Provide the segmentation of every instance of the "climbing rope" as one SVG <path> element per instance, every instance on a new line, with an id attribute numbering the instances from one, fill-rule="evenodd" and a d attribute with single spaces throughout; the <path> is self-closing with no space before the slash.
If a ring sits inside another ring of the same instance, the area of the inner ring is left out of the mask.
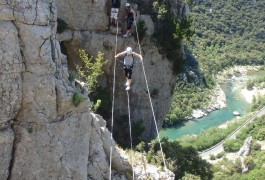
<path id="1" fill-rule="evenodd" d="M 128 106 L 128 116 L 129 122 L 130 136 L 130 141 L 131 145 L 130 143 L 131 149 L 131 163 L 133 174 L 133 180 L 134 180 L 134 172 L 133 163 L 134 165 L 133 160 L 133 155 L 132 140 L 132 135 L 131 126 L 130 111 L 130 106 L 129 95 L 129 91 L 127 91 Z"/>
<path id="2" fill-rule="evenodd" d="M 163 160 L 163 163 L 165 168 L 166 174 L 168 174 L 167 172 L 167 168 L 165 160 L 165 158 L 162 147 L 160 138 L 158 129 L 156 121 L 156 119 L 153 106 L 150 94 L 149 86 L 147 80 L 145 69 L 143 61 L 142 60 L 142 64 L 144 76 L 147 89 L 148 93 L 149 100 L 152 112 L 153 118 L 155 125 L 157 134 L 157 138 L 159 142 L 161 152 Z M 140 56 L 141 54 L 142 56 L 141 46 L 139 40 L 138 30 L 137 28 L 136 19 L 134 16 L 135 25 L 136 29 L 137 41 L 139 49 Z"/>
<path id="3" fill-rule="evenodd" d="M 110 157 L 109 174 L 109 180 L 111 180 L 112 164 L 112 159 L 113 143 L 112 145 L 113 137 L 113 130 L 114 114 L 114 108 L 115 92 L 116 76 L 116 60 L 117 48 L 117 44 L 118 28 L 118 22 L 117 20 L 117 25 L 116 29 L 117 29 L 116 33 L 115 46 L 115 57 L 113 73 L 114 73 L 113 76 L 113 87 L 112 96 L 113 94 L 112 99 L 112 110 L 111 127 L 111 131 L 110 148 Z"/>

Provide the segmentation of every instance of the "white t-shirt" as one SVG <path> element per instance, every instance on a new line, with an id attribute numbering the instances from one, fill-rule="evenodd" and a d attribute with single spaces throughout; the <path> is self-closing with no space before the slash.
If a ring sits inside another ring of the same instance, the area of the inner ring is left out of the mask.
<path id="1" fill-rule="evenodd" d="M 128 56 L 127 51 L 125 51 L 121 53 L 123 54 L 121 55 L 125 55 L 124 60 L 124 65 L 126 66 L 129 65 L 127 66 L 132 66 L 134 62 L 133 54 L 129 55 Z"/>

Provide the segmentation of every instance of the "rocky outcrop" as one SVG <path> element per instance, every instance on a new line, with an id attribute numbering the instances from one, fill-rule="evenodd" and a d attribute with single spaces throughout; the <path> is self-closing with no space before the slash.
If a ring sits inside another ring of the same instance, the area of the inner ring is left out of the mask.
<path id="1" fill-rule="evenodd" d="M 94 17 L 105 16 L 97 21 L 97 25 L 87 25 L 93 21 L 93 19 L 86 20 L 87 16 L 90 12 L 85 12 L 85 10 L 77 8 L 77 4 L 81 3 L 81 1 L 71 6 L 75 8 L 71 9 L 71 13 L 68 13 L 71 2 L 69 0 L 65 0 L 57 4 L 59 10 L 58 12 L 58 16 L 66 21 L 70 27 L 75 26 L 79 28 L 75 29 L 71 28 L 60 34 L 57 35 L 64 47 L 64 52 L 69 58 L 68 64 L 70 69 L 75 69 L 76 64 L 81 64 L 77 51 L 79 48 L 83 48 L 94 57 L 98 51 L 104 52 L 105 56 L 108 62 L 105 68 L 105 76 L 101 80 L 101 85 L 109 91 L 105 93 L 111 93 L 113 72 L 115 43 L 115 36 L 103 29 L 93 28 L 99 25 L 104 27 L 109 24 L 104 20 L 108 17 L 106 11 L 107 8 L 100 8 L 93 12 Z M 149 15 L 140 15 L 138 11 L 138 18 L 146 22 L 147 32 L 145 39 L 141 41 L 142 54 L 144 58 L 144 64 L 148 81 L 153 104 L 159 130 L 162 126 L 163 121 L 170 107 L 172 91 L 176 78 L 172 71 L 172 64 L 161 54 L 159 54 L 158 49 L 152 41 L 151 37 L 154 31 L 154 23 Z M 150 105 L 148 97 L 147 90 L 143 74 L 143 70 L 140 63 L 134 66 L 132 91 L 130 91 L 131 111 L 131 117 L 133 122 L 143 121 L 145 128 L 143 135 L 144 139 L 150 139 L 156 137 L 156 132 Z M 117 82 L 115 100 L 115 120 L 119 126 L 121 124 L 117 121 L 127 122 L 126 116 L 128 116 L 127 109 L 126 93 L 124 89 L 125 78 L 123 76 L 122 65 L 118 62 L 116 80 Z M 123 51 L 127 46 L 131 46 L 135 52 L 139 52 L 137 43 L 133 37 L 125 38 L 118 36 L 117 48 L 117 52 Z M 82 13 L 84 23 L 81 23 L 77 26 L 71 19 L 79 19 Z M 122 0 L 119 17 L 124 16 L 124 10 L 123 6 L 124 2 Z M 89 5 L 89 2 L 86 7 L 90 10 L 94 8 L 95 4 Z M 98 3 L 104 6 L 104 1 L 98 1 Z M 124 23 L 121 18 L 120 19 L 120 23 Z M 107 43 L 108 47 L 105 46 Z"/>
<path id="2" fill-rule="evenodd" d="M 85 100 L 76 109 L 72 104 L 71 100 L 75 87 L 68 80 L 68 70 L 66 62 L 66 58 L 61 52 L 59 43 L 56 39 L 57 12 L 53 0 L 44 1 L 36 0 L 31 1 L 22 0 L 18 1 L 0 1 L 0 57 L 1 61 L 0 72 L 1 82 L 0 91 L 1 95 L 0 104 L 0 153 L 1 157 L 0 168 L 0 179 L 86 179 L 90 178 L 95 179 L 104 179 L 108 173 L 109 164 L 108 162 L 109 156 L 110 134 L 102 122 L 98 122 L 98 120 L 90 114 L 89 108 L 89 99 L 84 96 Z M 113 146 L 113 171 L 121 177 L 125 167 L 125 163 L 112 142 Z M 91 166 L 97 162 L 96 159 L 103 165 Z M 96 175 L 95 172 L 102 172 Z"/>
<path id="3" fill-rule="evenodd" d="M 163 120 L 170 106 L 173 84 L 175 77 L 172 72 L 171 63 L 166 58 L 159 54 L 157 48 L 148 40 L 142 47 L 142 51 L 144 59 L 144 64 L 151 95 L 158 123 L 159 129 L 161 128 Z M 80 63 L 76 49 L 83 47 L 95 56 L 98 51 L 104 52 L 105 57 L 108 61 L 105 70 L 105 75 L 104 80 L 101 85 L 108 88 L 111 93 L 114 60 L 115 36 L 109 34 L 86 31 L 80 32 L 75 30 L 72 40 L 64 43 L 67 48 L 67 53 L 69 58 L 73 62 L 69 62 L 69 66 L 74 67 L 74 64 Z M 134 66 L 132 90 L 130 92 L 131 110 L 131 119 L 135 122 L 142 120 L 146 128 L 146 132 L 142 135 L 148 139 L 154 137 L 156 134 L 153 122 L 153 118 L 149 101 L 141 63 L 139 63 Z M 126 93 L 124 90 L 124 86 L 125 80 L 121 63 L 120 64 L 118 59 L 116 73 L 116 82 L 115 109 L 116 120 L 127 116 L 127 100 Z M 130 46 L 138 53 L 138 47 L 133 38 L 125 39 L 121 37 L 118 37 L 118 52 L 124 51 L 125 47 Z M 105 49 L 104 42 L 108 42 L 108 43 L 112 50 Z M 122 120 L 127 122 L 127 119 Z"/>
<path id="4" fill-rule="evenodd" d="M 14 136 L 12 129 L 9 128 L 5 130 L 1 129 L 0 130 L 0 166 L 0 179 L 7 179 L 7 178 L 9 174 L 9 166 L 11 162 L 12 158 L 12 150 L 13 146 Z"/>
<path id="5" fill-rule="evenodd" d="M 56 35 L 57 19 L 57 12 L 54 0 L 16 0 L 8 1 L 0 1 L 0 90 L 1 95 L 0 104 L 0 179 L 41 179 L 108 179 L 110 152 L 112 148 L 112 179 L 128 179 L 130 175 L 128 163 L 120 154 L 106 127 L 106 123 L 101 117 L 90 112 L 90 99 L 83 95 L 84 101 L 77 107 L 73 106 L 72 99 L 76 84 L 68 80 L 69 75 L 66 56 L 61 53 L 61 47 Z"/>
<path id="6" fill-rule="evenodd" d="M 252 137 L 249 137 L 245 139 L 244 144 L 240 149 L 237 154 L 237 155 L 240 159 L 241 161 L 242 173 L 244 173 L 248 171 L 248 168 L 245 163 L 244 160 L 250 153 L 252 140 Z"/>
<path id="7" fill-rule="evenodd" d="M 209 102 L 209 104 L 206 108 L 202 109 L 194 109 L 191 115 L 185 118 L 188 119 L 188 120 L 196 118 L 200 118 L 207 115 L 209 113 L 213 111 L 221 109 L 225 107 L 226 107 L 226 97 L 224 92 L 221 88 L 220 85 L 217 84 L 217 85 L 213 91 L 211 93 L 211 98 Z"/>
<path id="8" fill-rule="evenodd" d="M 106 30 L 108 23 L 108 18 L 107 14 L 110 10 L 110 6 L 108 7 L 107 8 L 108 1 L 106 0 L 79 0 L 75 1 L 69 0 L 55 0 L 56 5 L 58 10 L 59 17 L 65 21 L 69 26 L 71 28 L 77 30 L 88 30 L 92 31 L 101 30 Z"/>

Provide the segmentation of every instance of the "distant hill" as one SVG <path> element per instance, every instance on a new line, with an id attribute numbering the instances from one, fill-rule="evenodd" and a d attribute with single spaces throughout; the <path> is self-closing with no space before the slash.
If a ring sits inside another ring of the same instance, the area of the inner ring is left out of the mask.
<path id="1" fill-rule="evenodd" d="M 264 64 L 265 62 L 265 16 L 265 0 L 239 0 L 235 1 L 205 0 L 195 0 L 191 10 L 194 21 L 193 25 L 196 32 L 191 41 L 189 48 L 198 60 L 200 65 L 204 70 L 206 74 L 210 74 L 215 73 L 227 67 L 235 65 L 249 65 Z"/>

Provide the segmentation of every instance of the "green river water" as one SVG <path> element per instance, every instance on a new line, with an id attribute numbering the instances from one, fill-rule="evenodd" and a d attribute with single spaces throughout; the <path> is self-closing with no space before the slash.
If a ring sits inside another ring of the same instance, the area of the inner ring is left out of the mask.
<path id="1" fill-rule="evenodd" d="M 221 86 L 224 91 L 226 95 L 227 101 L 227 107 L 220 110 L 216 110 L 201 118 L 188 121 L 181 124 L 177 124 L 171 127 L 163 128 L 160 132 L 160 137 L 166 137 L 170 140 L 174 140 L 184 135 L 193 134 L 199 134 L 203 130 L 205 130 L 213 126 L 218 126 L 223 123 L 232 119 L 236 117 L 233 114 L 234 111 L 238 111 L 242 115 L 246 114 L 250 105 L 245 101 L 245 100 L 241 93 L 241 89 L 245 87 L 247 79 L 253 78 L 258 76 L 261 74 L 265 73 L 264 71 L 262 72 L 258 72 L 248 73 L 248 76 L 234 77 L 228 79 L 226 83 Z"/>

